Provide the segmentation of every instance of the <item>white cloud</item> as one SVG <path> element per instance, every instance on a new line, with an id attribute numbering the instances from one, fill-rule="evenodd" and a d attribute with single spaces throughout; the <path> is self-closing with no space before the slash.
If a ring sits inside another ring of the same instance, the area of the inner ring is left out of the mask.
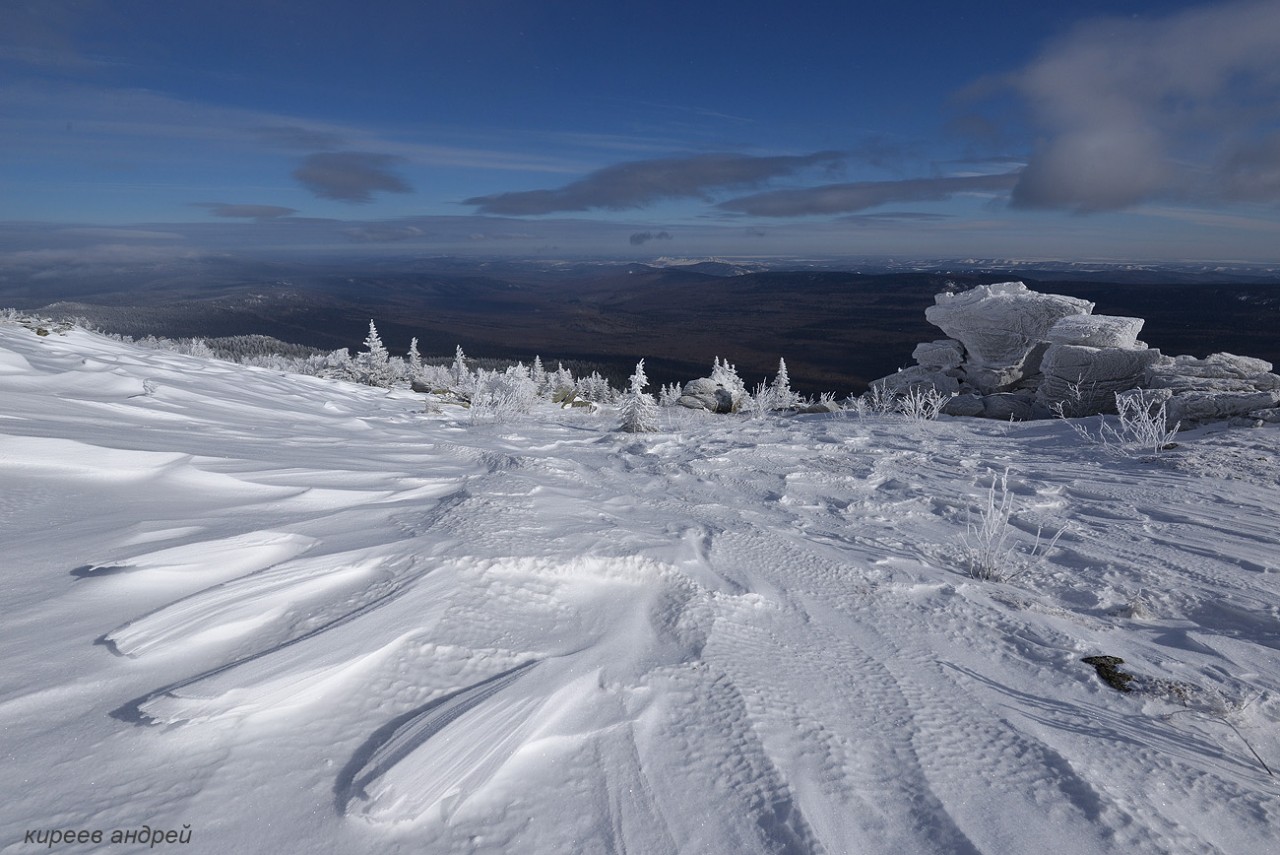
<path id="1" fill-rule="evenodd" d="M 1014 191 L 1014 203 L 1026 207 L 1062 208 L 1084 212 L 1124 208 L 1151 199 L 1280 201 L 1280 127 L 1274 107 L 1280 99 L 1280 3 L 1270 0 L 1248 0 L 1196 8 L 1158 20 L 1104 19 L 1080 25 L 1012 79 L 1013 86 L 1025 97 L 1042 137 Z"/>

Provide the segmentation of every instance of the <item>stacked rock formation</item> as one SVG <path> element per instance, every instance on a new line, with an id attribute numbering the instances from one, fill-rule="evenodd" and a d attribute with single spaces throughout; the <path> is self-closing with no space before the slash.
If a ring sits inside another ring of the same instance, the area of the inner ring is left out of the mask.
<path id="1" fill-rule="evenodd" d="M 1115 393 L 1135 389 L 1165 390 L 1154 394 L 1167 402 L 1168 418 L 1188 426 L 1200 422 L 1237 417 L 1280 422 L 1280 379 L 1267 361 L 1220 353 L 1200 360 L 1190 356 L 1168 357 L 1137 339 L 1144 319 L 1091 314 L 1095 304 L 1085 300 L 1031 291 L 1021 281 L 979 286 L 964 292 L 938 294 L 925 317 L 950 337 L 918 345 L 912 354 L 917 364 L 874 382 L 892 392 L 927 386 L 952 397 L 944 413 L 1004 419 L 1046 418 L 1053 415 L 1082 416 L 1115 411 Z"/>

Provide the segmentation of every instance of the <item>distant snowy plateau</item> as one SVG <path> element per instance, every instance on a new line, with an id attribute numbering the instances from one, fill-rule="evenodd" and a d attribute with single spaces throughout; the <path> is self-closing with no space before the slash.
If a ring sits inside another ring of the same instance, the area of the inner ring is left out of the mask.
<path id="1" fill-rule="evenodd" d="M 77 329 L 41 336 L 18 324 L 0 324 L 0 853 L 55 851 L 247 853 L 893 853 L 1188 853 L 1274 853 L 1280 831 L 1280 506 L 1280 427 L 1202 426 L 1159 453 L 1108 454 L 1061 421 L 1015 422 L 827 414 L 742 417 L 663 409 L 661 433 L 620 434 L 613 409 L 575 413 L 544 402 L 518 421 L 474 426 L 459 407 L 428 413 L 420 396 L 143 349 Z M 962 543 L 1007 468 L 1009 572 L 1002 581 L 973 579 L 962 561 Z M 115 831 L 139 841 L 154 834 L 190 834 L 190 843 L 106 845 Z M 46 843 L 51 835 L 97 831 L 104 845 Z M 1120 657 L 1109 685 L 1083 657 Z"/>

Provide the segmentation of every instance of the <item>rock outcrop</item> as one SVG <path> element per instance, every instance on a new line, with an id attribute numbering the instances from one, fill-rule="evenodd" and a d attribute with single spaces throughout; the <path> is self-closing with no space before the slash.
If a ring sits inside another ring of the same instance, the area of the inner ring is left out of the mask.
<path id="1" fill-rule="evenodd" d="M 703 377 L 690 381 L 683 387 L 681 396 L 676 401 L 677 405 L 692 409 L 702 409 L 717 413 L 728 413 L 734 410 L 733 394 L 721 384 L 710 378 Z"/>
<path id="2" fill-rule="evenodd" d="M 1064 318 L 1056 323 L 1047 333 L 1048 344 L 1040 365 L 1041 378 L 1036 391 L 1037 403 L 1051 411 L 1072 417 L 1115 411 L 1114 393 L 1142 387 L 1148 368 L 1165 357 L 1136 339 L 1145 321 L 1140 318 L 1097 315 L 1083 315 Z"/>
<path id="3" fill-rule="evenodd" d="M 1064 296 L 1042 294 L 1029 290 L 1021 281 L 979 286 L 958 294 L 942 293 L 935 296 L 935 305 L 926 309 L 926 318 L 962 346 L 964 354 L 963 367 L 965 380 L 983 394 L 1012 390 L 1020 381 L 1038 370 L 1038 357 L 1050 329 L 1062 318 L 1090 314 L 1095 304 L 1088 301 Z"/>
<path id="4" fill-rule="evenodd" d="M 1208 421 L 1242 419 L 1257 423 L 1280 423 L 1280 378 L 1264 360 L 1219 353 L 1200 359 L 1189 356 L 1168 357 L 1137 339 L 1145 321 L 1139 318 L 1091 314 L 1095 304 L 1082 299 L 1033 292 L 1019 281 L 980 286 L 964 292 L 938 294 L 925 316 L 950 337 L 920 344 L 912 351 L 916 364 L 873 383 L 894 393 L 924 386 L 950 396 L 944 413 L 1002 419 L 1021 419 L 1115 413 L 1115 393 L 1136 389 L 1162 390 L 1169 422 L 1181 422 L 1183 428 Z"/>

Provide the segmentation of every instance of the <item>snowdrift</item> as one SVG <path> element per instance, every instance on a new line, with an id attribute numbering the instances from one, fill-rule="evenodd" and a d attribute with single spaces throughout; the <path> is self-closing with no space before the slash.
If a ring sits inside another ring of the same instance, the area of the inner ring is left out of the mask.
<path id="1" fill-rule="evenodd" d="M 78 330 L 42 337 L 18 325 L 0 325 L 0 568 L 4 582 L 0 718 L 5 757 L 0 852 L 30 851 L 48 830 L 190 829 L 189 852 L 862 853 L 1235 853 L 1271 851 L 1280 819 L 1280 792 L 1267 767 L 1280 767 L 1279 429 L 1198 428 L 1161 455 L 1115 458 L 1081 441 L 1066 422 L 913 421 L 897 417 L 782 416 L 751 420 L 664 410 L 658 434 L 618 434 L 615 414 L 538 410 L 518 424 L 471 426 L 460 411 L 425 412 L 421 397 L 137 348 Z M 960 545 L 1007 470 L 1008 548 L 1026 566 L 1001 581 L 970 578 Z M 1128 692 L 1111 687 L 1083 657 L 1118 656 Z M 1062 533 L 1052 551 L 1032 551 L 1037 531 Z"/>

